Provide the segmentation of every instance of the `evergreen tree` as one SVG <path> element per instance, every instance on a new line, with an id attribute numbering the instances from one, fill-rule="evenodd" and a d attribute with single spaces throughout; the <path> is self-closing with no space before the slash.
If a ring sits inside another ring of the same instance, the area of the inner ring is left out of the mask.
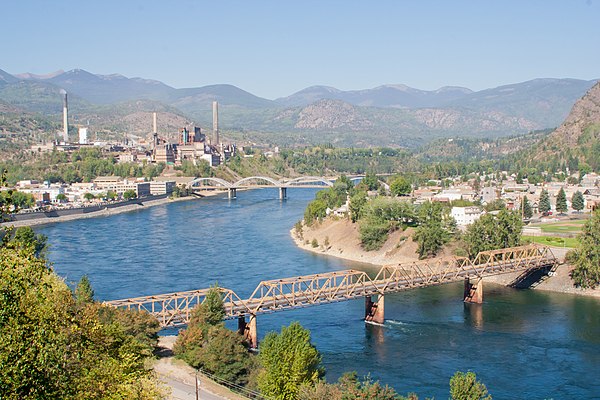
<path id="1" fill-rule="evenodd" d="M 83 275 L 77 285 L 75 291 L 75 296 L 76 302 L 80 305 L 93 302 L 94 292 L 88 277 L 87 275 Z"/>
<path id="2" fill-rule="evenodd" d="M 567 260 L 576 267 L 570 274 L 576 285 L 585 288 L 596 288 L 600 283 L 600 209 L 597 209 L 586 223 L 579 238 L 579 247 L 567 254 Z"/>
<path id="3" fill-rule="evenodd" d="M 310 341 L 310 332 L 304 328 L 297 322 L 293 322 L 290 326 L 282 328 L 281 333 L 270 332 L 264 339 L 260 346 L 259 359 L 263 368 L 258 377 L 258 385 L 262 394 L 269 398 L 284 400 L 296 399 L 302 385 L 314 385 L 324 374 L 324 370 L 321 365 L 321 356 L 318 351 Z"/>
<path id="4" fill-rule="evenodd" d="M 583 194 L 579 191 L 577 191 L 573 194 L 571 202 L 572 207 L 575 211 L 580 212 L 584 209 L 585 205 L 585 200 Z"/>
<path id="5" fill-rule="evenodd" d="M 531 205 L 527 197 L 528 196 L 524 196 L 522 202 L 522 214 L 523 218 L 527 220 L 531 219 L 533 214 Z"/>
<path id="6" fill-rule="evenodd" d="M 567 201 L 565 192 L 563 188 L 561 188 L 558 193 L 556 201 L 556 208 L 557 212 L 562 214 L 567 212 L 568 210 Z"/>
<path id="7" fill-rule="evenodd" d="M 540 196 L 539 205 L 539 211 L 544 214 L 546 214 L 551 210 L 551 206 L 548 192 L 544 189 L 543 189 Z"/>

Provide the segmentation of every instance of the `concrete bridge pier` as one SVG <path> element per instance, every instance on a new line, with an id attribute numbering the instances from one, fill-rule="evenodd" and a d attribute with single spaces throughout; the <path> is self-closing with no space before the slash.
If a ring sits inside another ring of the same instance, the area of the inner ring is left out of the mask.
<path id="1" fill-rule="evenodd" d="M 287 197 L 287 188 L 285 187 L 280 187 L 279 190 L 279 199 L 282 200 L 286 199 Z"/>
<path id="2" fill-rule="evenodd" d="M 471 303 L 481 304 L 483 301 L 483 282 L 482 278 L 474 278 L 474 284 L 467 276 L 464 280 L 464 302 Z"/>
<path id="3" fill-rule="evenodd" d="M 379 294 L 378 297 L 377 302 L 373 302 L 371 296 L 365 296 L 365 321 L 380 324 L 384 324 L 385 320 L 384 315 L 384 295 Z"/>
<path id="4" fill-rule="evenodd" d="M 231 199 L 235 199 L 237 196 L 237 189 L 235 188 L 228 188 L 228 198 Z"/>
<path id="5" fill-rule="evenodd" d="M 258 349 L 258 339 L 257 330 L 256 315 L 250 315 L 248 323 L 245 319 L 245 316 L 238 317 L 238 331 L 244 338 L 250 346 L 251 349 Z"/>

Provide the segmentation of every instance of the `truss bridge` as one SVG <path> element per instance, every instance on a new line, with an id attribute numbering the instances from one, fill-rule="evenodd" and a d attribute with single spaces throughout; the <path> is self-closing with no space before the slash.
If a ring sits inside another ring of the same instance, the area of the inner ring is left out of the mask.
<path id="1" fill-rule="evenodd" d="M 219 288 L 224 304 L 226 319 L 238 318 L 239 331 L 244 333 L 253 347 L 257 346 L 256 318 L 258 314 L 275 312 L 361 298 L 365 298 L 365 321 L 384 324 L 384 298 L 386 294 L 410 289 L 465 281 L 464 302 L 479 303 L 483 301 L 483 277 L 521 271 L 520 278 L 541 270 L 546 273 L 554 270 L 559 262 L 548 247 L 533 244 L 525 246 L 481 252 L 472 260 L 461 257 L 428 260 L 385 266 L 373 278 L 363 271 L 346 270 L 264 281 L 260 282 L 250 297 L 243 299 L 230 289 Z M 162 327 L 181 326 L 188 323 L 194 307 L 203 302 L 210 289 L 201 289 L 189 291 L 109 301 L 104 303 L 111 306 L 147 311 L 157 318 Z"/>

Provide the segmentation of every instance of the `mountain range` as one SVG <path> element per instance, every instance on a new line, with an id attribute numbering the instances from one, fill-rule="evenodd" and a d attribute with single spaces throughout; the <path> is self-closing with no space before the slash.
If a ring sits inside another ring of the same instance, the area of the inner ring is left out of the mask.
<path id="1" fill-rule="evenodd" d="M 371 89 L 344 91 L 324 86 L 313 86 L 285 97 L 272 100 L 261 98 L 232 85 L 213 85 L 196 88 L 177 89 L 155 80 L 126 77 L 118 74 L 98 75 L 79 69 L 40 75 L 26 73 L 15 75 L 0 70 L 0 101 L 30 112 L 37 112 L 58 118 L 62 109 L 60 89 L 68 91 L 71 110 L 76 122 L 89 121 L 92 129 L 127 129 L 138 135 L 149 132 L 149 122 L 139 125 L 123 122 L 134 120 L 125 112 L 142 113 L 158 111 L 177 123 L 185 121 L 207 127 L 212 125 L 211 102 L 217 100 L 220 107 L 220 125 L 232 138 L 278 144 L 304 144 L 330 142 L 339 145 L 373 146 L 377 145 L 413 147 L 435 138 L 452 136 L 495 137 L 518 134 L 558 126 L 564 119 L 573 105 L 596 81 L 569 79 L 539 79 L 478 91 L 451 86 L 432 91 L 421 90 L 402 85 L 384 85 Z"/>

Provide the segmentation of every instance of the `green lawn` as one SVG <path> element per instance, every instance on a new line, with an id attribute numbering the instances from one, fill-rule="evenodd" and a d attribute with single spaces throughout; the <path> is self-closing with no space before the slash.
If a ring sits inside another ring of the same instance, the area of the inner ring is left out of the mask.
<path id="1" fill-rule="evenodd" d="M 569 232 L 574 233 L 580 232 L 583 226 L 587 220 L 575 220 L 569 221 L 555 223 L 537 224 L 532 226 L 541 228 L 542 232 L 555 233 L 565 233 Z"/>
<path id="2" fill-rule="evenodd" d="M 563 238 L 559 237 L 539 236 L 525 236 L 525 235 L 521 237 L 525 241 L 537 243 L 544 245 L 559 247 L 576 248 L 579 242 L 576 238 Z"/>

